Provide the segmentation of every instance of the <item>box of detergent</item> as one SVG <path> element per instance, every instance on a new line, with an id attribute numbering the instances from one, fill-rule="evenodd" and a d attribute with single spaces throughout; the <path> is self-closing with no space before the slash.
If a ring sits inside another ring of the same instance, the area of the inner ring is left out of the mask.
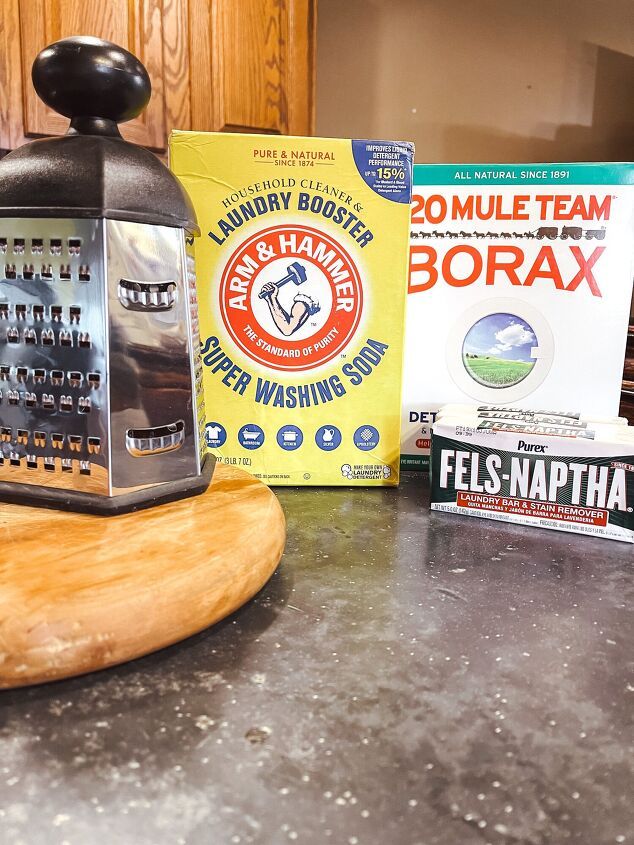
<path id="1" fill-rule="evenodd" d="M 186 132 L 173 132 L 170 141 L 170 165 L 191 196 L 202 232 L 195 244 L 206 412 L 206 442 L 219 461 L 242 467 L 271 485 L 395 485 L 399 476 L 401 386 L 413 151 L 412 144 L 395 142 Z"/>
<path id="2" fill-rule="evenodd" d="M 478 411 L 475 407 L 454 405 L 441 408 L 433 427 L 431 454 L 431 509 L 435 510 L 591 535 L 634 543 L 634 430 L 622 418 L 584 419 L 575 413 L 541 411 L 533 416 L 528 409 Z"/>
<path id="3" fill-rule="evenodd" d="M 484 165 L 416 165 L 414 169 L 403 401 L 402 468 L 427 469 L 432 425 L 439 408 L 445 403 L 472 404 L 486 410 L 521 404 L 523 409 L 571 408 L 600 417 L 615 416 L 618 412 L 632 286 L 634 242 L 634 163 L 589 164 Z"/>

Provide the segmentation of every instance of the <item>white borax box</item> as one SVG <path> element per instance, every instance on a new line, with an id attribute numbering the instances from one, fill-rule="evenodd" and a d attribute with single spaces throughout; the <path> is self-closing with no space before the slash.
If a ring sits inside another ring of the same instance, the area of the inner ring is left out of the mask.
<path id="1" fill-rule="evenodd" d="M 206 443 L 219 461 L 244 468 L 270 484 L 305 485 L 395 485 L 399 479 L 401 389 L 413 146 L 398 142 L 183 132 L 175 132 L 170 139 L 170 165 L 191 196 L 202 232 L 195 244 L 206 414 Z"/>
<path id="2" fill-rule="evenodd" d="M 404 369 L 401 468 L 427 469 L 432 425 L 439 408 L 446 403 L 502 407 L 520 404 L 525 409 L 572 407 L 588 415 L 617 416 L 632 291 L 634 231 L 634 165 L 630 163 L 591 164 L 483 165 L 415 165 L 410 240 L 410 268 L 406 314 L 406 352 Z"/>

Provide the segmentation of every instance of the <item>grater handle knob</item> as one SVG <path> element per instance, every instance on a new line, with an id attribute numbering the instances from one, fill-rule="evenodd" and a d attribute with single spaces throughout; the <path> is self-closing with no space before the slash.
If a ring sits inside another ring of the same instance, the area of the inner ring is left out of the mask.
<path id="1" fill-rule="evenodd" d="M 57 41 L 46 47 L 37 55 L 32 68 L 32 80 L 38 95 L 51 108 L 71 119 L 69 134 L 120 135 L 116 124 L 133 119 L 145 108 L 151 96 L 151 82 L 145 67 L 132 53 L 111 42 L 88 36 L 76 36 Z"/>

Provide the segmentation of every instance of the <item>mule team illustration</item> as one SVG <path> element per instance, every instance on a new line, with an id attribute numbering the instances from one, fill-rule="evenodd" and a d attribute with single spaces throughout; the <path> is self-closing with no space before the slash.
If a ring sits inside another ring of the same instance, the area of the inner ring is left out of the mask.
<path id="1" fill-rule="evenodd" d="M 458 232 L 433 230 L 428 232 L 422 231 L 412 231 L 410 234 L 413 239 L 424 238 L 445 238 L 454 239 L 475 237 L 479 239 L 488 238 L 500 238 L 509 239 L 513 238 L 561 240 L 571 239 L 578 240 L 584 239 L 589 240 L 605 240 L 605 227 L 594 229 L 584 229 L 578 226 L 562 226 L 561 231 L 555 226 L 543 226 L 531 231 L 523 232 L 470 232 L 462 231 Z"/>

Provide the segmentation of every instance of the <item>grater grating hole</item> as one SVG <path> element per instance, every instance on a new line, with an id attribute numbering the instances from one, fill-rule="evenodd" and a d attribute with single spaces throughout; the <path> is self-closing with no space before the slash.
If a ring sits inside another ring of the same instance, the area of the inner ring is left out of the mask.
<path id="1" fill-rule="evenodd" d="M 26 263 L 23 267 L 22 275 L 25 280 L 32 280 L 35 274 L 34 265 L 26 265 Z"/>
<path id="2" fill-rule="evenodd" d="M 19 255 L 24 254 L 25 246 L 25 238 L 14 238 L 13 243 L 13 250 L 14 254 Z"/>
<path id="3" fill-rule="evenodd" d="M 101 377 L 99 373 L 94 372 L 90 372 L 87 376 L 87 380 L 90 387 L 96 389 L 100 387 Z"/>
<path id="4" fill-rule="evenodd" d="M 46 370 L 42 368 L 35 368 L 33 371 L 33 380 L 35 384 L 40 384 L 44 383 L 46 376 Z"/>
<path id="5" fill-rule="evenodd" d="M 23 382 L 27 381 L 28 375 L 28 368 L 23 366 L 17 366 L 16 369 L 16 377 L 18 381 Z"/>
<path id="6" fill-rule="evenodd" d="M 23 303 L 17 303 L 15 306 L 15 311 L 16 319 L 21 320 L 26 319 L 27 311 L 27 305 Z"/>
<path id="7" fill-rule="evenodd" d="M 61 322 L 62 316 L 62 310 L 63 312 L 62 306 L 58 305 L 51 305 L 50 310 L 51 320 L 57 322 Z"/>
<path id="8" fill-rule="evenodd" d="M 5 277 L 8 279 L 16 279 L 16 269 L 15 264 L 5 264 Z"/>
<path id="9" fill-rule="evenodd" d="M 5 254 L 6 254 L 7 248 L 7 238 L 5 237 L 1 237 L 0 240 L 0 253 Z"/>
<path id="10" fill-rule="evenodd" d="M 69 254 L 73 254 L 76 255 L 80 254 L 81 246 L 81 240 L 77 238 L 68 238 L 68 248 Z"/>
<path id="11" fill-rule="evenodd" d="M 44 306 L 40 304 L 34 304 L 32 307 L 32 314 L 34 320 L 43 320 L 44 316 L 45 310 Z"/>
<path id="12" fill-rule="evenodd" d="M 50 375 L 50 379 L 52 384 L 56 386 L 62 386 L 64 379 L 64 372 L 61 370 L 51 370 Z"/>
<path id="13" fill-rule="evenodd" d="M 31 328 L 24 329 L 24 340 L 25 344 L 36 344 L 37 339 L 36 335 L 35 330 Z"/>
<path id="14" fill-rule="evenodd" d="M 43 279 L 53 279 L 53 272 L 52 265 L 42 265 L 41 275 Z"/>
<path id="15" fill-rule="evenodd" d="M 36 254 L 39 255 L 43 253 L 43 239 L 39 238 L 33 238 L 31 241 L 31 248 L 32 254 Z"/>
<path id="16" fill-rule="evenodd" d="M 37 457 L 34 455 L 26 455 L 26 465 L 28 469 L 37 469 Z"/>
<path id="17" fill-rule="evenodd" d="M 64 265 L 63 263 L 60 267 L 60 271 L 59 275 L 61 280 L 71 280 L 71 272 L 70 265 Z"/>
<path id="18" fill-rule="evenodd" d="M 61 255 L 62 249 L 62 239 L 50 239 L 50 253 L 53 255 Z"/>
<path id="19" fill-rule="evenodd" d="M 78 324 L 80 322 L 81 310 L 81 306 L 70 306 L 69 311 L 71 324 L 74 323 Z"/>
<path id="20" fill-rule="evenodd" d="M 78 277 L 79 281 L 85 282 L 90 281 L 90 270 L 88 265 L 80 265 L 78 273 Z"/>
<path id="21" fill-rule="evenodd" d="M 9 315 L 9 304 L 6 302 L 0 302 L 0 319 L 8 319 Z"/>

